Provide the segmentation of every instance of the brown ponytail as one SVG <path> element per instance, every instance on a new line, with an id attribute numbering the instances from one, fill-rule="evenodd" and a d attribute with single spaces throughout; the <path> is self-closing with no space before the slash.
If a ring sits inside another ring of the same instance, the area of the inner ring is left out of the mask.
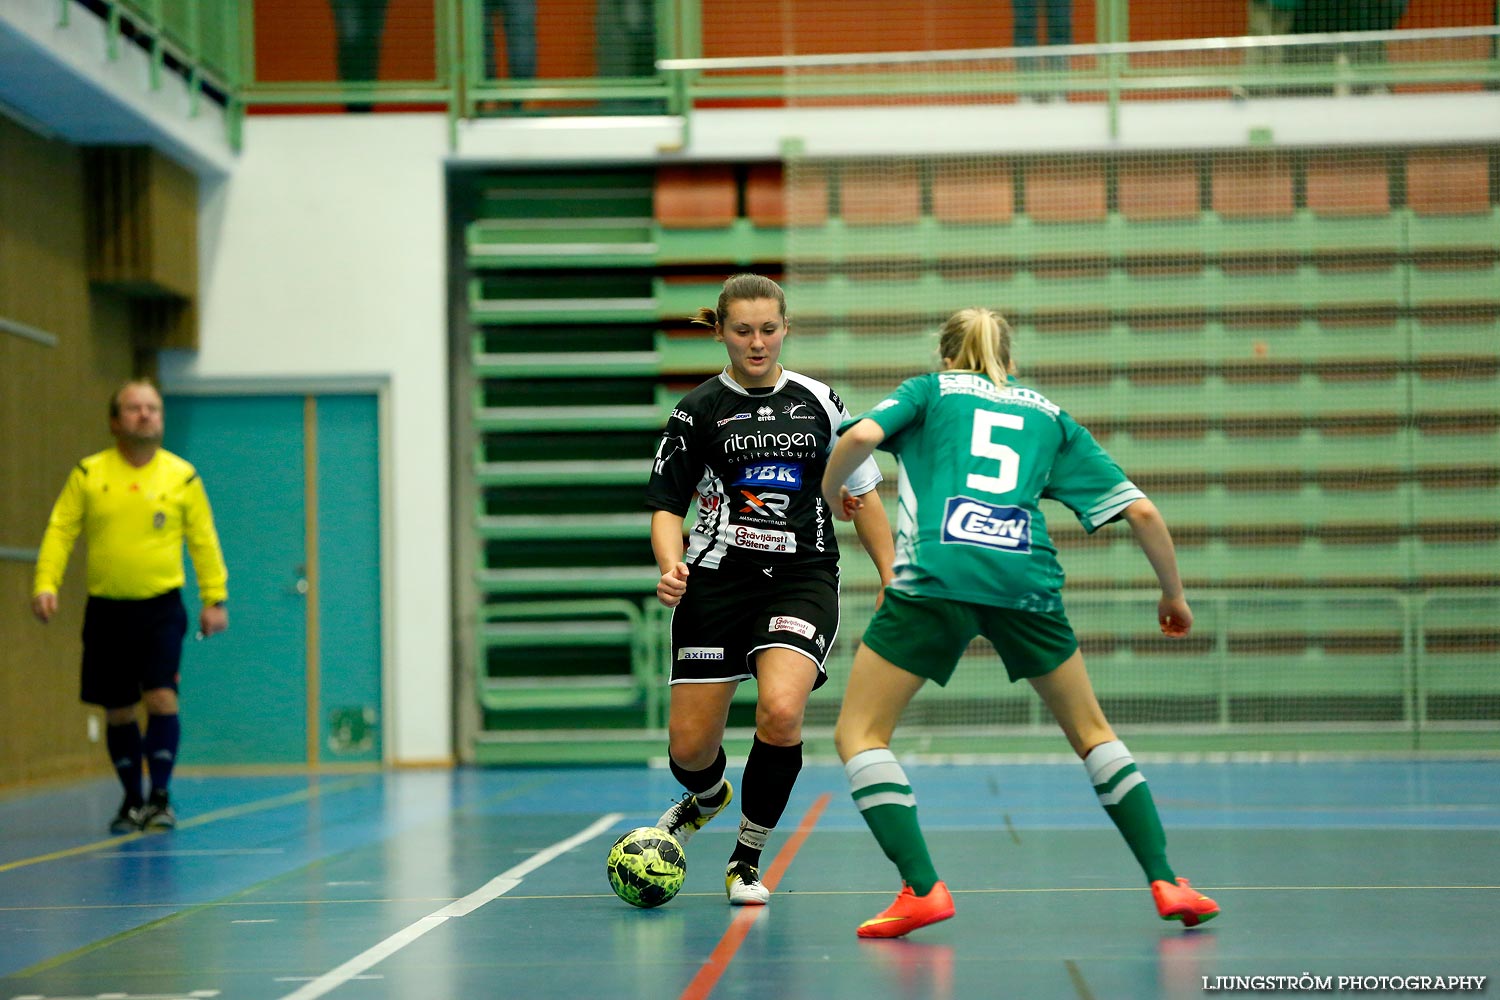
<path id="1" fill-rule="evenodd" d="M 776 301 L 782 320 L 786 319 L 786 304 L 784 291 L 775 281 L 760 275 L 746 273 L 731 276 L 724 283 L 716 308 L 702 307 L 690 318 L 690 322 L 716 329 L 722 326 L 731 304 L 735 302 L 767 299 Z"/>

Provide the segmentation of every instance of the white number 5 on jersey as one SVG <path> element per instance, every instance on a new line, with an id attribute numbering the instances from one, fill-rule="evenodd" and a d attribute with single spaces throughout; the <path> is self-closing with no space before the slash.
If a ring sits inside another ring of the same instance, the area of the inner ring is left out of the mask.
<path id="1" fill-rule="evenodd" d="M 971 452 L 975 457 L 999 460 L 999 476 L 993 476 L 971 473 L 966 477 L 967 488 L 997 494 L 1009 493 L 1017 486 L 1020 457 L 1014 449 L 994 441 L 992 435 L 995 428 L 999 427 L 1018 431 L 1023 428 L 1023 416 L 980 409 L 975 411 L 971 443 Z"/>

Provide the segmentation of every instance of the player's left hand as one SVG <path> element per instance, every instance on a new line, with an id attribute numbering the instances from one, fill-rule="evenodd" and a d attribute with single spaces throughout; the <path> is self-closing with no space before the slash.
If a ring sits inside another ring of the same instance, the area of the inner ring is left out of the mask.
<path id="1" fill-rule="evenodd" d="M 205 638 L 227 630 L 228 626 L 228 617 L 227 610 L 223 605 L 218 606 L 204 606 L 200 612 L 200 625 L 199 632 Z"/>
<path id="2" fill-rule="evenodd" d="M 836 519 L 847 522 L 853 520 L 854 516 L 864 505 L 864 500 L 851 494 L 846 485 L 840 485 L 836 503 L 833 494 L 827 494 L 825 498 Z"/>

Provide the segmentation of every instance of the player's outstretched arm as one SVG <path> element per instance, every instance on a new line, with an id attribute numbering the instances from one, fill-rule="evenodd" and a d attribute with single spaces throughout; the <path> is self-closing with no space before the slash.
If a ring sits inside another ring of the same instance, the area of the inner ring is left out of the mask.
<path id="1" fill-rule="evenodd" d="M 1165 520 L 1151 501 L 1145 498 L 1134 501 L 1123 513 L 1136 539 L 1155 571 L 1162 593 L 1158 606 L 1158 621 L 1162 633 L 1171 638 L 1181 638 L 1187 634 L 1193 622 L 1192 612 L 1186 600 L 1181 580 L 1173 542 Z"/>
<path id="2" fill-rule="evenodd" d="M 683 529 L 684 517 L 666 511 L 658 510 L 653 513 L 651 523 L 651 545 L 662 575 L 656 590 L 659 601 L 666 607 L 675 607 L 686 593 L 689 569 L 684 562 Z"/>
<path id="3" fill-rule="evenodd" d="M 872 453 L 885 436 L 883 428 L 873 420 L 861 419 L 842 434 L 829 457 L 821 485 L 825 500 L 835 517 L 844 521 L 852 520 L 860 506 L 856 504 L 846 506 L 840 489 L 855 471 Z"/>

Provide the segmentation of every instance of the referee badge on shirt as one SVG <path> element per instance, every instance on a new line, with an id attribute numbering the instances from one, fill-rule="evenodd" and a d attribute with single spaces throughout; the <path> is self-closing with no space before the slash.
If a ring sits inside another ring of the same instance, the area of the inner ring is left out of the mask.
<path id="1" fill-rule="evenodd" d="M 153 514 L 152 523 L 154 529 L 161 530 L 166 525 L 166 515 L 163 511 L 158 511 Z"/>

